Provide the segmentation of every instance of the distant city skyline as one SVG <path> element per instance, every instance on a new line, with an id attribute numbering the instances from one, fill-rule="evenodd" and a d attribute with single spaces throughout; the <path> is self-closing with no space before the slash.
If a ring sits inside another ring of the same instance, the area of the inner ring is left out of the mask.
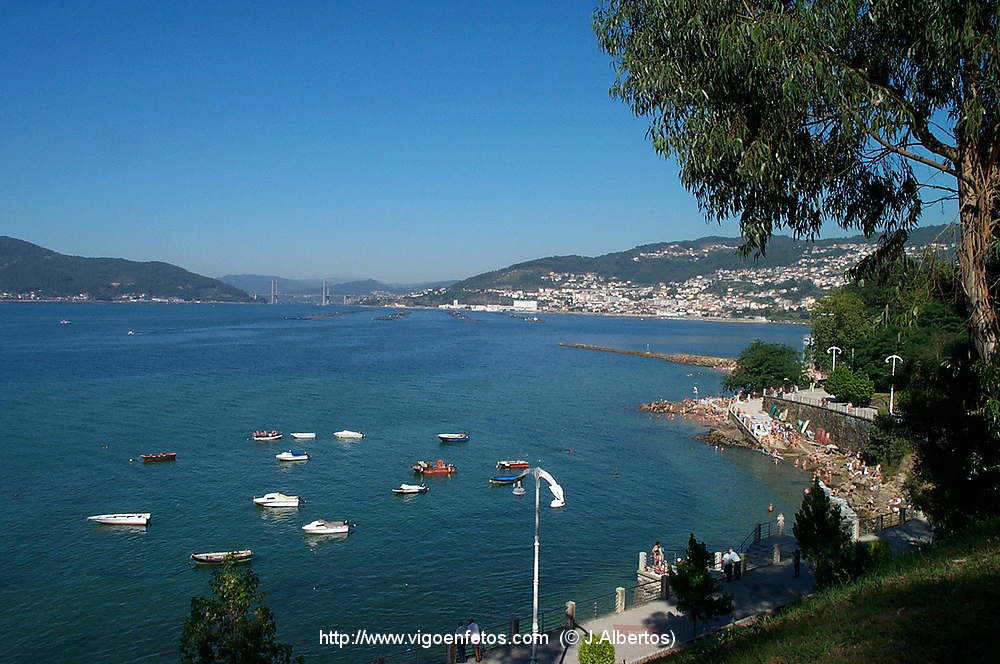
<path id="1" fill-rule="evenodd" d="M 192 3 L 8 4 L 0 31 L 0 72 L 6 84 L 0 126 L 5 159 L 0 160 L 0 232 L 67 254 L 166 261 L 207 276 L 252 273 L 294 278 L 353 277 L 403 284 L 456 279 L 554 254 L 598 255 L 650 243 L 739 234 L 737 224 L 707 224 L 694 199 L 678 182 L 676 165 L 654 154 L 645 136 L 646 122 L 607 95 L 614 73 L 591 31 L 591 4 L 562 0 L 550 2 Z M 925 223 L 950 222 L 954 209 L 935 207 Z M 828 234 L 850 235 L 835 226 Z"/>

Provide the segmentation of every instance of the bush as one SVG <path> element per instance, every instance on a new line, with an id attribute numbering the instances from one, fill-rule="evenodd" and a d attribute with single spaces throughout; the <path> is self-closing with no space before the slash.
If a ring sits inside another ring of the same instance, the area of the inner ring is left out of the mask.
<path id="1" fill-rule="evenodd" d="M 824 389 L 839 400 L 849 402 L 857 406 L 868 406 L 874 394 L 874 383 L 865 375 L 853 372 L 849 369 L 841 367 L 829 375 L 824 384 Z"/>
<path id="2" fill-rule="evenodd" d="M 615 649 L 613 644 L 609 641 L 602 638 L 597 638 L 592 633 L 589 637 L 581 642 L 579 647 L 578 658 L 579 664 L 614 664 L 615 660 Z"/>
<path id="3" fill-rule="evenodd" d="M 865 450 L 871 454 L 882 467 L 883 471 L 886 476 L 896 473 L 903 458 L 913 451 L 913 443 L 904 426 L 888 415 L 879 414 L 874 421 L 874 426 L 870 429 L 869 442 Z"/>

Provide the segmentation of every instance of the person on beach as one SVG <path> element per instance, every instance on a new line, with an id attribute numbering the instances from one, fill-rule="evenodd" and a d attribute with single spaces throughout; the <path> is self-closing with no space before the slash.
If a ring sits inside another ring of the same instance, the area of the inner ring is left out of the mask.
<path id="1" fill-rule="evenodd" d="M 467 661 L 466 647 L 466 643 L 468 639 L 468 631 L 465 622 L 460 620 L 455 631 L 456 639 L 456 646 L 457 654 L 456 661 L 463 664 Z"/>
<path id="2" fill-rule="evenodd" d="M 481 638 L 480 629 L 474 619 L 470 618 L 468 622 L 467 630 L 469 639 L 473 647 L 476 662 L 482 662 Z"/>

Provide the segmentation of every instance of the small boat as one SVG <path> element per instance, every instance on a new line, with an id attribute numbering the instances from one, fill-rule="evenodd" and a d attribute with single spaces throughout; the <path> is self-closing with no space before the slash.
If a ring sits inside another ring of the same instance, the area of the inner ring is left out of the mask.
<path id="1" fill-rule="evenodd" d="M 283 435 L 281 432 L 274 430 L 270 431 L 254 431 L 251 438 L 255 441 L 259 441 L 263 442 L 276 441 L 281 439 Z"/>
<path id="2" fill-rule="evenodd" d="M 456 465 L 450 463 L 446 464 L 440 458 L 434 464 L 424 461 L 418 461 L 416 465 L 411 466 L 414 472 L 425 475 L 449 475 L 457 471 Z"/>
<path id="3" fill-rule="evenodd" d="M 315 439 L 317 434 L 313 433 L 291 433 L 292 438 L 299 439 Z"/>
<path id="4" fill-rule="evenodd" d="M 513 484 L 522 480 L 528 473 L 522 473 L 518 475 L 505 475 L 492 477 L 489 481 L 491 484 L 496 486 Z"/>
<path id="5" fill-rule="evenodd" d="M 344 430 L 333 433 L 333 435 L 338 438 L 343 439 L 361 439 L 365 437 L 365 433 L 348 430 Z"/>
<path id="6" fill-rule="evenodd" d="M 289 450 L 275 455 L 276 459 L 280 461 L 290 462 L 293 461 L 309 461 L 309 454 L 304 451 L 298 450 Z"/>
<path id="7" fill-rule="evenodd" d="M 253 497 L 252 501 L 259 506 L 275 508 L 294 507 L 298 507 L 300 502 L 305 502 L 297 496 L 290 496 L 276 492 L 268 493 L 261 497 Z"/>
<path id="8" fill-rule="evenodd" d="M 234 562 L 238 563 L 249 562 L 252 557 L 252 550 L 236 550 L 238 551 L 198 553 L 190 555 L 190 561 L 200 564 L 222 564 L 228 557 L 232 558 Z"/>
<path id="9" fill-rule="evenodd" d="M 353 525 L 348 520 L 340 521 L 316 520 L 302 527 L 302 530 L 309 534 L 344 534 L 348 533 Z"/>
<path id="10" fill-rule="evenodd" d="M 139 526 L 146 526 L 151 516 L 151 513 L 121 513 L 117 514 L 107 514 L 91 516 L 87 517 L 87 520 L 106 525 Z"/>
<path id="11" fill-rule="evenodd" d="M 441 433 L 437 435 L 441 442 L 464 442 L 469 440 L 471 436 L 467 433 Z"/>
<path id="12" fill-rule="evenodd" d="M 498 469 L 526 469 L 530 467 L 530 463 L 528 461 L 521 459 L 516 460 L 502 460 L 497 462 L 496 467 Z"/>
<path id="13" fill-rule="evenodd" d="M 66 319 L 62 319 L 59 323 L 63 325 L 67 325 L 72 323 L 72 321 Z"/>
<path id="14" fill-rule="evenodd" d="M 176 459 L 176 452 L 166 452 L 164 453 L 143 454 L 139 456 L 144 462 L 172 461 Z"/>
<path id="15" fill-rule="evenodd" d="M 395 494 L 409 494 L 426 493 L 429 489 L 424 485 L 412 485 L 403 483 L 397 488 L 393 488 L 391 491 Z"/>

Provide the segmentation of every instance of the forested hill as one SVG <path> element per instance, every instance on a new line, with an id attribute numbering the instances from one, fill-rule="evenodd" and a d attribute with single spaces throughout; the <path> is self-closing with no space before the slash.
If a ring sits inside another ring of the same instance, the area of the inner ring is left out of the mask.
<path id="1" fill-rule="evenodd" d="M 40 298 L 74 297 L 83 294 L 92 299 L 109 300 L 136 297 L 209 301 L 242 302 L 251 300 L 246 292 L 215 279 L 199 275 L 164 262 L 138 262 L 115 258 L 92 258 L 64 255 L 16 238 L 0 235 L 0 293 L 15 294 L 33 293 Z"/>
<path id="2" fill-rule="evenodd" d="M 637 284 L 649 284 L 684 281 L 697 276 L 707 276 L 720 269 L 744 269 L 750 267 L 773 267 L 791 265 L 814 248 L 823 248 L 831 258 L 848 250 L 836 250 L 836 245 L 869 244 L 874 249 L 876 241 L 860 236 L 827 239 L 811 242 L 796 240 L 783 236 L 773 236 L 768 244 L 766 257 L 741 259 L 735 250 L 744 242 L 739 238 L 711 236 L 689 241 L 667 242 L 640 246 L 629 250 L 595 257 L 575 256 L 555 256 L 533 260 L 471 277 L 452 286 L 452 292 L 498 287 L 535 287 L 546 284 L 542 277 L 552 272 L 580 274 L 591 273 L 607 279 L 630 281 Z M 936 241 L 948 243 L 953 235 L 944 225 L 916 228 L 911 234 L 908 246 L 922 246 Z"/>

